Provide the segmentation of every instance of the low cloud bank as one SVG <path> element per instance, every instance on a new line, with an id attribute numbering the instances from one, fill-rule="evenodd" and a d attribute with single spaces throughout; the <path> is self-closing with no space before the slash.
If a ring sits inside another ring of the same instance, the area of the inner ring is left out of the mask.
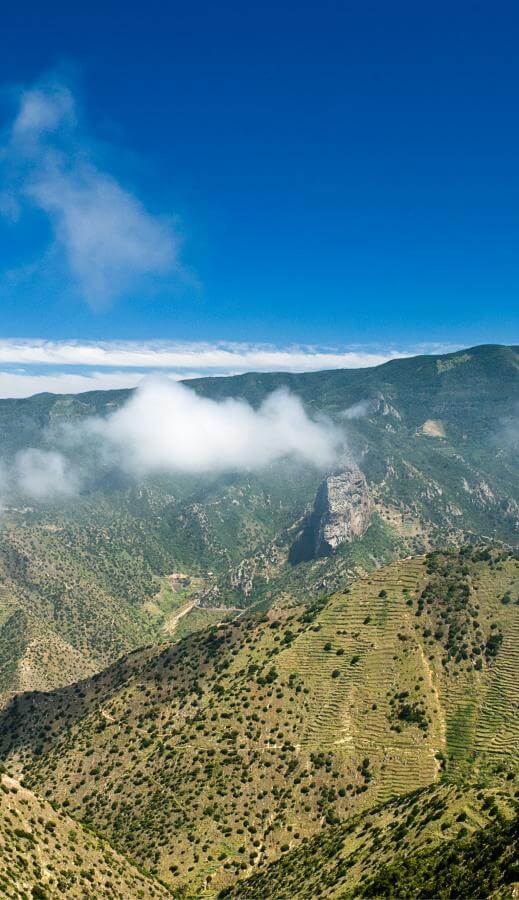
<path id="1" fill-rule="evenodd" d="M 230 471 L 258 471 L 284 458 L 322 468 L 332 465 L 344 443 L 344 433 L 325 418 L 310 418 L 298 397 L 282 389 L 270 394 L 257 410 L 243 400 L 229 399 L 218 401 L 202 397 L 183 385 L 164 378 L 148 378 L 143 381 L 134 394 L 121 408 L 104 418 L 96 417 L 65 426 L 60 433 L 60 446 L 50 450 L 29 448 L 19 452 L 12 463 L 3 467 L 1 491 L 4 499 L 14 494 L 38 502 L 67 499 L 74 496 L 87 481 L 81 465 L 81 454 L 88 453 L 88 469 L 97 464 L 109 465 L 135 478 L 156 474 L 212 474 Z"/>
<path id="2" fill-rule="evenodd" d="M 98 389 L 113 389 L 134 387 L 149 373 L 161 374 L 174 381 L 210 375 L 232 375 L 248 372 L 287 372 L 300 373 L 334 369 L 362 368 L 380 365 L 391 360 L 408 357 L 416 353 L 431 353 L 450 352 L 457 348 L 432 344 L 398 349 L 392 348 L 358 347 L 353 349 L 303 345 L 281 346 L 240 342 L 177 342 L 173 341 L 129 342 L 46 341 L 39 339 L 24 339 L 0 338 L 0 397 L 25 397 L 38 392 L 75 393 Z"/>
<path id="3" fill-rule="evenodd" d="M 125 405 L 107 418 L 91 420 L 83 426 L 89 434 L 99 437 L 106 446 L 114 450 L 123 470 L 139 476 L 160 472 L 210 473 L 234 470 L 258 470 L 286 456 L 321 467 L 331 465 L 341 441 L 341 434 L 332 424 L 324 420 L 312 420 L 306 413 L 300 400 L 286 391 L 277 391 L 267 397 L 257 411 L 244 401 L 232 399 L 217 401 L 202 397 L 186 387 L 163 379 L 146 379 Z"/>
<path id="4" fill-rule="evenodd" d="M 196 342 L 154 341 L 150 342 L 120 341 L 91 342 L 81 341 L 55 341 L 6 338 L 0 340 L 0 363 L 12 365 L 77 366 L 104 368 L 169 369 L 184 371 L 203 370 L 209 372 L 228 373 L 240 371 L 282 371 L 301 372 L 335 368 L 359 368 L 379 365 L 390 360 L 410 356 L 414 352 L 424 352 L 423 348 L 402 350 L 393 348 L 374 349 L 369 347 L 347 348 L 330 348 L 304 345 L 282 346 L 241 342 Z M 438 345 L 431 345 L 430 352 L 437 349 Z"/>
<path id="5" fill-rule="evenodd" d="M 77 494 L 81 483 L 80 470 L 71 463 L 63 453 L 53 450 L 43 450 L 35 448 L 28 448 L 18 452 L 11 463 L 0 463 L 0 503 L 4 504 L 21 497 L 29 501 L 41 502 L 67 499 Z"/>
<path id="6" fill-rule="evenodd" d="M 71 393 L 75 394 L 100 390 L 112 390 L 127 389 L 136 387 L 144 377 L 146 373 L 133 370 L 124 372 L 115 370 L 105 371 L 71 372 L 36 372 L 0 370 L 0 398 L 5 399 L 10 398 L 22 399 L 42 393 L 67 394 Z M 183 375 L 167 377 L 180 379 L 186 377 Z"/>

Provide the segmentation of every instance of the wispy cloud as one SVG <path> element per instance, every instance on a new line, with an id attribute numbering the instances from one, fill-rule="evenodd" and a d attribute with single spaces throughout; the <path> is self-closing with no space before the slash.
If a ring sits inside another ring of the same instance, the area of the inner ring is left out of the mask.
<path id="1" fill-rule="evenodd" d="M 363 400 L 346 408 L 341 414 L 341 418 L 348 420 L 352 420 L 365 417 L 373 405 L 372 401 Z"/>
<path id="2" fill-rule="evenodd" d="M 57 498 L 67 498 L 75 495 L 79 489 L 80 479 L 78 472 L 60 452 L 43 450 L 34 448 L 29 448 L 18 453 L 16 457 L 10 474 L 16 490 L 28 498 L 40 501 Z"/>
<path id="3" fill-rule="evenodd" d="M 179 271 L 178 248 L 179 240 L 170 221 L 150 214 L 136 196 L 96 162 L 89 139 L 81 125 L 76 100 L 69 86 L 61 81 L 47 80 L 21 92 L 16 117 L 8 130 L 0 158 L 3 178 L 7 185 L 0 202 L 0 212 L 15 224 L 28 208 L 36 208 L 45 214 L 52 228 L 54 248 L 63 257 L 73 283 L 92 308 L 104 307 L 123 293 L 142 284 L 143 278 Z"/>
<path id="4" fill-rule="evenodd" d="M 410 351 L 389 350 L 385 351 L 328 349 L 310 346 L 294 346 L 282 347 L 244 343 L 200 343 L 156 342 L 145 343 L 129 342 L 63 342 L 9 339 L 0 341 L 0 364 L 17 364 L 113 367 L 199 369 L 228 371 L 232 370 L 277 371 L 309 371 L 324 368 L 351 368 L 377 365 L 392 359 L 411 355 Z"/>
<path id="5" fill-rule="evenodd" d="M 16 453 L 13 459 L 8 461 L 0 460 L 0 512 L 4 505 L 22 498 L 26 500 L 39 502 L 62 501 L 72 498 L 78 493 L 81 485 L 81 472 L 60 450 L 46 450 L 30 447 Z"/>
<path id="6" fill-rule="evenodd" d="M 364 368 L 411 355 L 415 352 L 447 352 L 457 348 L 450 346 L 422 346 L 415 349 L 332 348 L 309 346 L 294 346 L 282 347 L 244 343 L 112 342 L 51 341 L 6 339 L 0 341 L 0 397 L 21 397 L 40 392 L 71 393 L 100 389 L 135 387 L 149 371 L 162 373 L 172 380 L 202 376 L 238 374 L 249 371 L 305 372 L 342 368 Z"/>

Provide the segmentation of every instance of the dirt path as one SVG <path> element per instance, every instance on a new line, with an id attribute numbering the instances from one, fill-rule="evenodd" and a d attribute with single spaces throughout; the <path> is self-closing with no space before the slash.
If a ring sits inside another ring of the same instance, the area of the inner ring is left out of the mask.
<path id="1" fill-rule="evenodd" d="M 446 727 L 445 714 L 437 686 L 434 679 L 432 671 L 421 644 L 418 643 L 418 646 L 422 660 L 424 670 L 428 685 L 435 698 L 435 700 L 438 712 L 438 719 L 440 735 L 443 744 L 442 749 L 443 751 L 446 746 Z"/>
<path id="2" fill-rule="evenodd" d="M 163 629 L 168 634 L 173 634 L 180 620 L 197 605 L 197 601 L 193 599 L 178 610 L 176 610 L 167 617 L 164 623 Z"/>

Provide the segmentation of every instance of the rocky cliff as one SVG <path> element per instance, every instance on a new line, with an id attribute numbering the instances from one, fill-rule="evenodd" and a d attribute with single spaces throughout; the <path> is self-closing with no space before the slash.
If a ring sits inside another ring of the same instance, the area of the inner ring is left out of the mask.
<path id="1" fill-rule="evenodd" d="M 350 542 L 363 535 L 369 525 L 372 511 L 372 505 L 366 480 L 358 466 L 351 462 L 339 471 L 325 478 L 318 489 L 312 510 L 299 536 L 290 551 L 290 560 L 294 563 L 329 555 L 345 542 Z"/>

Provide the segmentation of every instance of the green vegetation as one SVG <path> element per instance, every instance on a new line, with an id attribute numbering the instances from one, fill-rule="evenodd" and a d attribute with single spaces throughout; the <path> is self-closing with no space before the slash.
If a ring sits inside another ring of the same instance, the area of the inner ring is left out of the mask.
<path id="1" fill-rule="evenodd" d="M 243 397 L 256 406 L 275 388 L 288 387 L 301 397 L 307 409 L 343 424 L 343 411 L 362 400 L 367 415 L 347 421 L 348 445 L 366 477 L 366 531 L 325 558 L 293 553 L 309 521 L 324 473 L 284 461 L 260 473 L 231 473 L 216 477 L 162 477 L 132 482 L 106 462 L 94 464 L 84 448 L 76 451 L 84 476 L 83 493 L 72 502 L 29 506 L 23 497 L 11 497 L 0 526 L 0 754 L 18 781 L 5 776 L 0 785 L 0 892 L 7 897 L 190 897 L 313 898 L 465 896 L 508 897 L 519 878 L 516 867 L 519 626 L 518 487 L 513 430 L 519 375 L 518 348 L 489 346 L 447 355 L 398 360 L 370 370 L 240 376 L 189 382 L 192 389 L 214 398 Z M 43 396 L 0 402 L 0 457 L 8 460 L 21 448 L 59 445 L 62 426 L 89 415 L 105 415 L 125 401 L 128 392 L 98 392 L 72 397 Z"/>
<path id="2" fill-rule="evenodd" d="M 13 498 L 0 523 L 0 595 L 1 693 L 27 688 L 48 689 L 91 674 L 131 649 L 169 636 L 164 578 L 179 571 L 198 583 L 188 596 L 201 608 L 267 606 L 313 601 L 317 595 L 341 589 L 346 582 L 394 559 L 445 545 L 477 540 L 482 535 L 514 546 L 518 508 L 516 453 L 509 440 L 515 409 L 519 368 L 517 348 L 489 346 L 447 355 L 398 360 L 370 369 L 302 374 L 255 374 L 190 382 L 190 387 L 212 398 L 243 397 L 256 405 L 275 388 L 288 387 L 300 396 L 310 413 L 324 413 L 343 424 L 342 411 L 363 400 L 367 415 L 347 422 L 348 442 L 367 479 L 373 509 L 370 527 L 360 540 L 345 544 L 332 556 L 291 565 L 290 554 L 324 473 L 283 462 L 258 474 L 228 474 L 216 477 L 159 477 L 135 484 L 107 463 L 94 466 L 90 452 L 77 450 L 77 461 L 85 475 L 83 493 L 71 503 L 28 506 L 24 498 Z M 70 396 L 39 395 L 26 400 L 0 400 L 0 459 L 7 459 L 28 446 L 59 447 L 63 426 L 92 415 L 107 415 L 126 400 L 128 391 L 107 391 Z M 176 634 L 218 619 L 218 614 L 193 612 L 184 618 Z M 493 635 L 484 655 L 498 648 L 499 635 Z M 436 429 L 422 427 L 426 422 L 441 423 Z M 503 605 L 515 602 L 503 593 Z"/>
<path id="3" fill-rule="evenodd" d="M 497 893 L 502 897 L 513 897 L 512 885 L 519 881 L 519 818 L 517 814 L 511 822 L 500 821 L 476 832 L 469 838 L 453 840 L 445 846 L 436 847 L 432 850 L 407 856 L 383 867 L 357 891 L 344 893 L 343 900 L 349 897 L 381 897 L 437 898 L 470 897 L 476 890 L 479 897 L 488 897 Z"/>
<path id="4" fill-rule="evenodd" d="M 15 780 L 3 774 L 0 778 L 0 895 L 7 900 L 26 900 L 30 897 L 40 900 L 54 900 L 59 897 L 76 898 L 139 898 L 143 900 L 157 900 L 171 896 L 168 889 L 118 853 L 105 841 L 23 787 Z"/>
<path id="5" fill-rule="evenodd" d="M 268 897 L 272 900 L 309 900 L 316 897 L 350 900 L 357 898 L 460 898 L 514 897 L 512 886 L 518 881 L 518 803 L 513 792 L 500 788 L 492 792 L 467 787 L 462 789 L 429 788 L 398 799 L 359 816 L 347 823 L 325 828 L 318 835 L 220 893 L 219 898 L 258 900 Z"/>
<path id="6" fill-rule="evenodd" d="M 339 827 L 376 808 L 397 809 L 399 797 L 435 784 L 433 797 L 446 797 L 445 815 L 450 823 L 453 799 L 464 812 L 467 774 L 481 786 L 481 812 L 471 816 L 475 828 L 489 821 L 498 784 L 506 805 L 514 789 L 518 690 L 515 678 L 510 677 L 518 645 L 519 605 L 500 602 L 507 590 L 515 597 L 519 588 L 519 562 L 512 553 L 475 551 L 437 554 L 396 562 L 349 585 L 345 591 L 317 601 L 313 607 L 298 606 L 245 614 L 177 641 L 134 652 L 97 676 L 51 693 L 19 695 L 8 706 L 0 721 L 1 749 L 7 764 L 23 773 L 25 784 L 108 838 L 120 853 L 134 859 L 176 890 L 209 895 L 306 843 L 328 826 Z M 434 628 L 455 573 L 462 565 L 469 588 L 468 605 L 478 606 L 483 645 L 496 629 L 504 636 L 496 656 L 490 656 L 480 671 L 471 660 L 445 662 L 445 638 L 434 638 Z M 470 727 L 462 727 L 460 713 L 472 695 L 478 700 L 471 710 Z M 438 602 L 418 605 L 433 589 Z M 435 814 L 430 799 L 418 818 Z M 492 699 L 498 689 L 503 697 L 499 708 Z M 443 836 L 455 835 L 462 825 L 458 823 Z"/>

